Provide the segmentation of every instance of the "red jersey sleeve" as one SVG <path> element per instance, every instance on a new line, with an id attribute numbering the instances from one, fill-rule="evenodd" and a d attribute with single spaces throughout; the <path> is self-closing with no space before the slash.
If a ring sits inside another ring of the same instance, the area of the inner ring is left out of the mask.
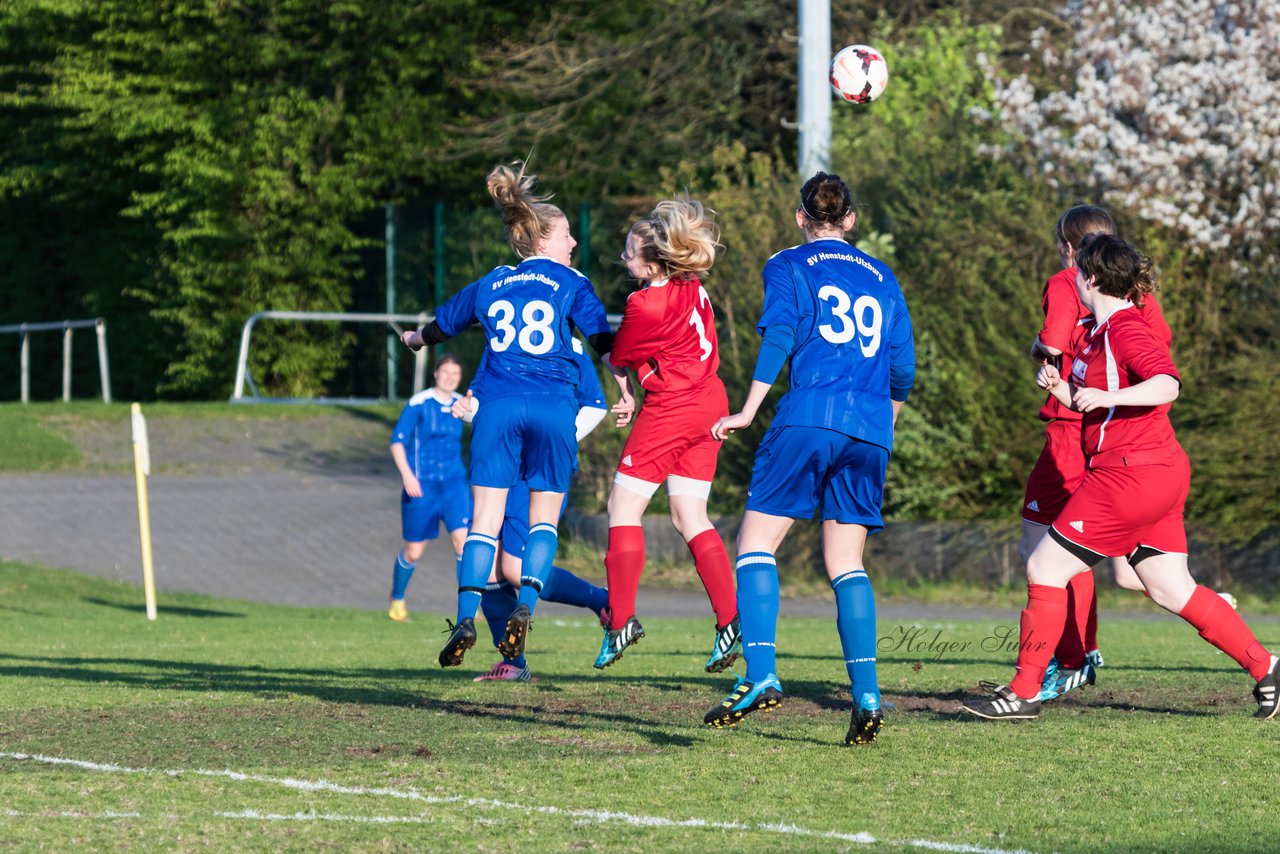
<path id="1" fill-rule="evenodd" d="M 1159 302 L 1154 295 L 1145 295 L 1143 300 L 1144 304 L 1140 310 L 1142 315 L 1160 340 L 1164 342 L 1166 348 L 1171 347 L 1172 337 L 1171 329 L 1164 316 Z"/>
<path id="2" fill-rule="evenodd" d="M 1067 353 L 1071 353 L 1071 340 L 1079 320 L 1086 313 L 1079 299 L 1075 285 L 1075 269 L 1065 269 L 1052 276 L 1045 285 L 1042 297 L 1042 307 L 1044 311 L 1044 324 L 1038 335 L 1041 343 Z"/>
<path id="3" fill-rule="evenodd" d="M 1168 345 L 1141 314 L 1123 325 L 1124 334 L 1114 336 L 1111 341 L 1117 363 L 1128 372 L 1131 386 L 1162 374 L 1170 375 L 1181 383 L 1181 377 L 1172 359 Z"/>
<path id="4" fill-rule="evenodd" d="M 653 306 L 648 298 L 648 289 L 632 293 L 628 299 L 620 325 L 614 339 L 609 361 L 620 367 L 638 369 L 659 352 L 662 344 L 662 305 Z"/>

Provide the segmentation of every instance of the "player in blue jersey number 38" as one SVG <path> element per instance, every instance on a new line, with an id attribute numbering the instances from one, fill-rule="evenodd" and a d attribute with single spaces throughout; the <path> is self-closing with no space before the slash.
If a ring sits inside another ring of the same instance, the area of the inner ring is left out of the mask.
<path id="1" fill-rule="evenodd" d="M 438 309 L 431 325 L 403 334 L 404 343 L 414 350 L 451 338 L 472 324 L 480 323 L 486 338 L 484 400 L 474 419 L 471 447 L 471 478 L 474 508 L 471 534 L 466 538 L 459 575 L 457 619 L 439 659 L 443 666 L 457 666 L 477 638 L 473 620 L 493 564 L 509 488 L 524 480 L 530 489 L 528 539 L 525 546 L 519 603 L 507 620 L 507 635 L 498 649 L 508 661 L 522 655 L 533 609 L 552 568 L 558 542 L 557 529 L 563 496 L 568 490 L 577 455 L 575 428 L 579 367 L 572 348 L 572 330 L 580 329 L 599 355 L 611 350 L 612 336 L 603 306 L 588 279 L 569 265 L 575 243 L 564 213 L 533 192 L 534 178 L 518 163 L 515 169 L 501 164 L 487 176 L 488 191 L 501 210 L 508 238 L 520 261 L 516 266 L 501 266 L 467 286 Z"/>

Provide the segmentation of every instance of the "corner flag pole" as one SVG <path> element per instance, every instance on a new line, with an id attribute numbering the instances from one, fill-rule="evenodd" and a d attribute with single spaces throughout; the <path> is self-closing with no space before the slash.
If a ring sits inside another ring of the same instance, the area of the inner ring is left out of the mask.
<path id="1" fill-rule="evenodd" d="M 149 444 L 145 417 L 141 414 L 140 403 L 132 403 L 131 408 L 132 438 L 133 443 L 143 571 L 147 620 L 156 620 L 157 615 L 147 488 L 147 478 L 150 472 Z"/>

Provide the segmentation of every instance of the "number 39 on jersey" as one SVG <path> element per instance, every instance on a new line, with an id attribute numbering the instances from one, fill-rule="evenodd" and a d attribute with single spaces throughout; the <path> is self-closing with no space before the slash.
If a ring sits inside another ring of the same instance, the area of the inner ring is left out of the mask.
<path id="1" fill-rule="evenodd" d="M 857 338 L 862 355 L 871 358 L 880 348 L 883 310 L 878 300 L 870 295 L 862 295 L 853 301 L 845 290 L 835 285 L 827 284 L 820 288 L 817 295 L 826 305 L 823 319 L 827 321 L 818 326 L 818 330 L 823 339 L 833 344 L 846 344 Z"/>

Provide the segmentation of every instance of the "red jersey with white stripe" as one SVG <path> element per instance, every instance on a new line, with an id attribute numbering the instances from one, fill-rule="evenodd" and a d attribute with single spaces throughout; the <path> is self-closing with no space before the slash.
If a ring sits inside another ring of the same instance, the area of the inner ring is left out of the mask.
<path id="1" fill-rule="evenodd" d="M 610 359 L 615 365 L 636 370 L 640 384 L 648 392 L 665 396 L 669 393 L 696 388 L 716 377 L 719 364 L 718 346 L 713 309 L 707 291 L 695 277 L 650 284 L 629 296 L 621 324 L 614 339 Z"/>
<path id="2" fill-rule="evenodd" d="M 1130 304 L 1114 313 L 1100 326 L 1091 316 L 1082 322 L 1074 349 L 1071 380 L 1075 385 L 1111 391 L 1130 387 L 1161 374 L 1167 374 L 1182 382 L 1170 354 L 1167 323 L 1163 325 L 1163 334 L 1154 327 L 1143 311 Z M 1082 441 L 1089 468 L 1160 463 L 1182 453 L 1168 417 L 1169 403 L 1158 406 L 1120 406 L 1083 413 Z"/>

